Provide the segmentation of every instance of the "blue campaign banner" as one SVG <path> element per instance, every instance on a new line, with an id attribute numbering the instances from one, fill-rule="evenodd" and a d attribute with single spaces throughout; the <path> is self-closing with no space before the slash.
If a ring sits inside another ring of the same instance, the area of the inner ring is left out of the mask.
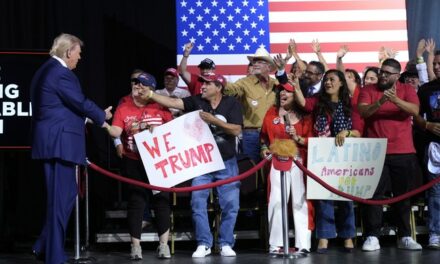
<path id="1" fill-rule="evenodd" d="M 49 57 L 47 52 L 2 51 L 0 51 L 0 148 L 14 149 L 15 148 L 29 148 L 30 144 L 31 117 L 32 113 L 30 95 L 30 84 L 33 76 L 36 71 Z"/>

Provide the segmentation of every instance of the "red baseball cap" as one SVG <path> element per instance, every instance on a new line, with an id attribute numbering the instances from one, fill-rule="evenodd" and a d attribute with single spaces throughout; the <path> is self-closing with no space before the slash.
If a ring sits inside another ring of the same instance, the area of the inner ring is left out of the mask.
<path id="1" fill-rule="evenodd" d="M 221 83 L 224 88 L 226 85 L 226 80 L 224 76 L 219 74 L 211 73 L 208 74 L 203 75 L 199 75 L 199 79 L 200 81 L 213 82 L 217 82 Z"/>
<path id="2" fill-rule="evenodd" d="M 283 89 L 290 92 L 294 92 L 295 88 L 290 84 L 289 83 L 281 84 L 281 83 L 278 85 L 280 89 Z"/>
<path id="3" fill-rule="evenodd" d="M 177 69 L 173 68 L 169 68 L 165 71 L 164 75 L 171 75 L 175 77 L 178 77 L 178 73 Z"/>
<path id="4" fill-rule="evenodd" d="M 272 163 L 275 169 L 279 170 L 280 171 L 288 171 L 291 169 L 293 161 L 293 158 L 291 157 L 286 157 L 275 155 L 273 155 L 272 159 Z"/>

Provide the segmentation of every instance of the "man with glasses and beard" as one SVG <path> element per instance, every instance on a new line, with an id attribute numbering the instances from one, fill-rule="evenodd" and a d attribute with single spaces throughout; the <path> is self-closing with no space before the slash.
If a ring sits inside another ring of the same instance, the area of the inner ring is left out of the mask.
<path id="1" fill-rule="evenodd" d="M 324 65 L 320 62 L 316 61 L 312 61 L 307 64 L 307 68 L 302 76 L 303 84 L 303 88 L 302 86 L 304 96 L 307 98 L 311 97 L 319 91 L 321 87 L 321 82 L 323 75 L 325 71 Z"/>
<path id="2" fill-rule="evenodd" d="M 379 74 L 379 80 L 377 84 L 364 87 L 360 92 L 358 104 L 359 112 L 365 120 L 365 130 L 368 138 L 387 138 L 387 150 L 383 170 L 377 187 L 372 199 L 377 200 L 384 199 L 386 192 L 392 191 L 393 196 L 399 196 L 411 190 L 416 177 L 421 174 L 415 154 L 412 135 L 412 116 L 418 115 L 419 109 L 419 101 L 415 89 L 409 85 L 398 82 L 400 75 L 401 65 L 396 59 L 386 59 L 382 64 Z M 395 219 L 398 230 L 398 248 L 408 250 L 421 250 L 422 246 L 411 238 L 410 221 L 410 213 L 411 207 L 410 200 L 407 199 L 391 205 L 395 215 Z M 379 238 L 382 223 L 383 207 L 374 205 L 366 205 L 364 213 L 364 218 L 366 238 L 362 248 L 363 251 L 374 251 L 380 249 Z"/>

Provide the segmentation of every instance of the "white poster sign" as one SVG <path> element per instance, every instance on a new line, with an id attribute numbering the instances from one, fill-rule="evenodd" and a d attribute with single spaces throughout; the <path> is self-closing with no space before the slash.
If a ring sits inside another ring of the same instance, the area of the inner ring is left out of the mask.
<path id="1" fill-rule="evenodd" d="M 147 130 L 135 135 L 135 141 L 148 177 L 150 184 L 163 187 L 171 187 L 198 176 L 225 168 L 224 163 L 213 136 L 207 124 L 199 117 L 199 111 L 194 111 L 155 128 L 152 133 Z"/>
<path id="2" fill-rule="evenodd" d="M 359 197 L 367 199 L 371 198 L 375 191 L 382 172 L 386 151 L 387 143 L 387 139 L 357 138 L 346 138 L 343 146 L 339 147 L 335 146 L 335 138 L 309 138 L 308 145 L 308 161 L 307 165 L 308 169 L 327 183 L 340 191 Z M 307 199 L 336 200 L 348 200 L 330 192 L 315 181 L 307 176 Z"/>

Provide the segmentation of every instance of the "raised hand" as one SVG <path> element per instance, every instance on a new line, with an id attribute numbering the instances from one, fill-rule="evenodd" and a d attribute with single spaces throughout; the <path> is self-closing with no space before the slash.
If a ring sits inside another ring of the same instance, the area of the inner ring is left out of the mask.
<path id="1" fill-rule="evenodd" d="M 416 56 L 417 58 L 422 57 L 426 47 L 426 43 L 425 39 L 421 38 L 423 39 L 419 40 L 416 51 Z"/>
<path id="2" fill-rule="evenodd" d="M 436 44 L 433 38 L 429 38 L 431 39 L 426 40 L 425 45 L 425 50 L 430 54 L 434 54 L 435 50 Z"/>
<path id="3" fill-rule="evenodd" d="M 185 43 L 184 51 L 183 55 L 185 56 L 189 56 L 189 55 L 191 52 L 194 46 L 194 43 L 190 42 L 186 44 Z"/>
<path id="4" fill-rule="evenodd" d="M 338 51 L 337 52 L 337 58 L 342 58 L 348 53 L 349 49 L 347 45 L 341 45 Z"/>
<path id="5" fill-rule="evenodd" d="M 287 53 L 285 58 L 286 62 L 293 56 L 297 53 L 297 45 L 294 39 L 292 38 L 291 38 L 288 46 Z"/>
<path id="6" fill-rule="evenodd" d="M 278 55 L 275 55 L 273 59 L 276 66 L 279 71 L 285 70 L 284 69 L 286 63 L 286 60 L 284 58 L 283 59 L 281 54 L 276 54 Z"/>
<path id="7" fill-rule="evenodd" d="M 313 39 L 312 42 L 311 47 L 312 45 L 312 48 L 315 53 L 319 53 L 321 51 L 320 44 L 318 40 L 319 39 Z"/>

